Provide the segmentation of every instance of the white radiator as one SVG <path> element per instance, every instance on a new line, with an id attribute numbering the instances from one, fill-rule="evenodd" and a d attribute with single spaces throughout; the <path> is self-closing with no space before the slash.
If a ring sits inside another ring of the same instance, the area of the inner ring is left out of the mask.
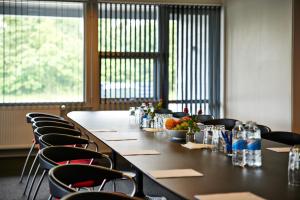
<path id="1" fill-rule="evenodd" d="M 58 115 L 60 114 L 60 110 L 58 106 L 51 106 L 39 107 L 34 108 L 24 107 L 4 107 L 0 108 L 0 150 L 7 149 L 16 149 L 29 148 L 32 143 L 33 135 L 31 125 L 26 123 L 25 115 L 29 112 L 43 112 L 50 113 Z"/>

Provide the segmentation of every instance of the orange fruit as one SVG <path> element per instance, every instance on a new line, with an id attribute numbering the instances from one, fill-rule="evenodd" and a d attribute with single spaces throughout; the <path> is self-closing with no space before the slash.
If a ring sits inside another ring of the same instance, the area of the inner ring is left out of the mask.
<path id="1" fill-rule="evenodd" d="M 167 129 L 171 129 L 175 127 L 177 123 L 176 120 L 172 119 L 173 118 L 168 118 L 168 120 L 167 118 L 165 122 L 165 126 Z"/>

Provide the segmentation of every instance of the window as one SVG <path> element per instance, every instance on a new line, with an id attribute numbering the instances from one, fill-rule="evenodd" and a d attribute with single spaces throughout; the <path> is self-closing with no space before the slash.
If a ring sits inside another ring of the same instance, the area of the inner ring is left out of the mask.
<path id="1" fill-rule="evenodd" d="M 37 103 L 60 102 L 83 102 L 84 98 L 84 50 L 83 46 L 84 42 L 83 23 L 83 3 L 39 1 L 16 0 L 14 1 L 2 1 L 0 4 L 0 103 Z"/>
<path id="2" fill-rule="evenodd" d="M 220 6 L 190 6 L 133 4 L 99 3 L 99 36 L 100 84 L 101 102 L 112 104 L 125 104 L 129 101 L 140 102 L 150 100 L 155 101 L 162 98 L 172 111 L 182 111 L 184 107 L 188 107 L 191 113 L 195 113 L 200 109 L 206 113 L 212 114 L 217 118 L 220 113 Z"/>
<path id="3" fill-rule="evenodd" d="M 197 113 L 200 109 L 204 112 L 219 117 L 220 113 L 220 7 L 196 6 L 173 6 L 169 8 L 169 49 L 168 72 L 169 85 L 168 96 L 169 108 L 173 110 L 182 111 L 184 107 L 187 107 L 191 113 Z"/>
<path id="4" fill-rule="evenodd" d="M 156 99 L 159 97 L 157 83 L 159 58 L 158 49 L 158 23 L 157 18 L 158 10 L 158 6 L 153 5 L 123 4 L 100 3 L 99 6 L 99 56 L 101 72 L 101 93 L 101 99 L 108 101 L 114 101 L 119 100 L 126 101 L 135 100 Z"/>

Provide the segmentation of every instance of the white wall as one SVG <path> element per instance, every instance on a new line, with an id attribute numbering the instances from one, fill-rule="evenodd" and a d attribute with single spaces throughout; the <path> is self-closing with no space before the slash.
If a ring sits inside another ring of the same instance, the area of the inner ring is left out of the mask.
<path id="1" fill-rule="evenodd" d="M 226 34 L 225 38 L 226 44 L 225 50 L 226 54 L 225 69 L 225 116 L 242 120 L 254 120 L 261 124 L 269 125 L 272 130 L 291 130 L 291 60 L 292 38 L 292 0 L 225 0 L 225 7 Z"/>

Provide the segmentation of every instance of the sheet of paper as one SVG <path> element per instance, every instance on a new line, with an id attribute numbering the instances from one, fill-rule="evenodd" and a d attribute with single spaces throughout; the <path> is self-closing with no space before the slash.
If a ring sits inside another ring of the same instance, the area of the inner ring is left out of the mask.
<path id="1" fill-rule="evenodd" d="M 215 194 L 199 195 L 195 195 L 195 198 L 199 200 L 234 200 L 264 200 L 264 198 L 258 196 L 252 193 L 248 192 L 237 192 L 235 193 L 223 193 Z"/>
<path id="2" fill-rule="evenodd" d="M 182 144 L 183 147 L 190 149 L 201 149 L 212 148 L 213 146 L 214 145 L 204 144 L 200 144 L 189 142 L 186 144 Z"/>
<path id="3" fill-rule="evenodd" d="M 266 148 L 269 150 L 274 151 L 280 153 L 288 153 L 290 151 L 291 147 L 274 147 L 270 148 Z"/>
<path id="4" fill-rule="evenodd" d="M 87 131 L 94 132 L 118 132 L 116 130 L 112 129 L 90 129 Z"/>
<path id="5" fill-rule="evenodd" d="M 165 130 L 161 128 L 144 128 L 143 130 L 147 132 L 162 132 Z"/>
<path id="6" fill-rule="evenodd" d="M 158 155 L 161 153 L 155 150 L 143 150 L 135 149 L 137 150 L 132 149 L 130 150 L 124 150 L 120 151 L 121 155 L 126 156 L 144 155 Z"/>
<path id="7" fill-rule="evenodd" d="M 150 171 L 149 174 L 155 178 L 159 179 L 166 178 L 171 178 L 188 177 L 198 177 L 203 176 L 203 174 L 199 172 L 192 169 L 173 169 L 169 170 L 158 170 Z"/>
<path id="8" fill-rule="evenodd" d="M 108 135 L 110 136 L 106 135 L 99 138 L 106 140 L 107 141 L 121 141 L 131 140 L 135 140 L 139 139 L 135 136 L 133 136 L 127 135 L 129 136 L 123 135 L 115 134 L 117 135 Z"/>

